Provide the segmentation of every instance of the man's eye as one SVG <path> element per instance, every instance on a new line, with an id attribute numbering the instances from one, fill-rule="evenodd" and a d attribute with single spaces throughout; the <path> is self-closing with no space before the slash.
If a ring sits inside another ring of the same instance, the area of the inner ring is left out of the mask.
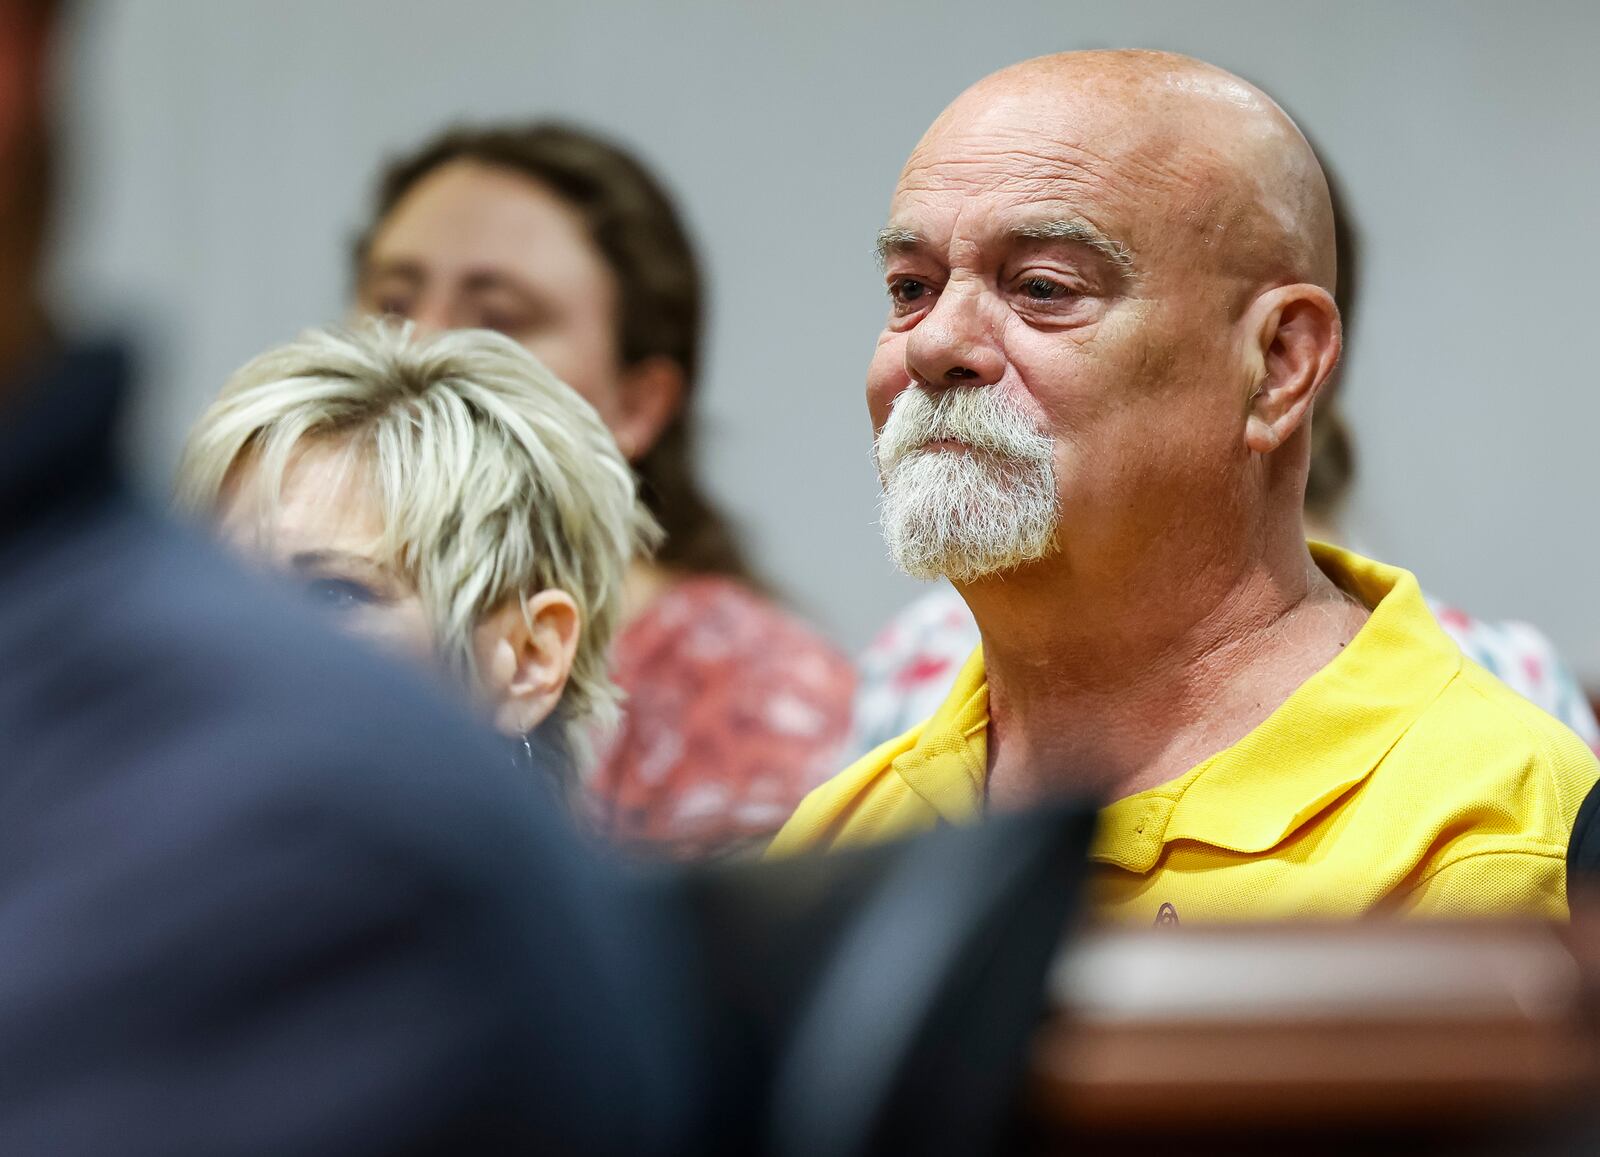
<path id="1" fill-rule="evenodd" d="M 380 602 L 379 596 L 370 588 L 354 580 L 324 578 L 311 580 L 306 583 L 306 592 L 313 603 L 326 609 L 340 612 L 354 610 Z"/>
<path id="2" fill-rule="evenodd" d="M 900 309 L 907 309 L 924 300 L 932 292 L 925 283 L 909 278 L 895 278 L 888 283 L 888 292 L 895 306 Z"/>
<path id="3" fill-rule="evenodd" d="M 1045 277 L 1030 277 L 1020 281 L 1019 290 L 1024 296 L 1033 301 L 1044 302 L 1056 301 L 1071 295 L 1072 291 L 1058 282 Z"/>

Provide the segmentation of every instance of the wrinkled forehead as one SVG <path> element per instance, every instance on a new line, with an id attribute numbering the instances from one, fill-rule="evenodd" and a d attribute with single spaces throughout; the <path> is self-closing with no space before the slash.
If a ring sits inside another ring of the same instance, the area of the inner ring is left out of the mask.
<path id="1" fill-rule="evenodd" d="M 964 97 L 944 113 L 919 143 L 901 174 L 891 205 L 890 225 L 935 234 L 945 229 L 1000 232 L 1020 220 L 1041 216 L 1081 220 L 1132 254 L 1150 256 L 1204 242 L 1205 231 L 1217 221 L 1239 219 L 1249 195 L 1225 152 L 1211 142 L 1209 128 L 1164 95 L 1070 90 Z"/>

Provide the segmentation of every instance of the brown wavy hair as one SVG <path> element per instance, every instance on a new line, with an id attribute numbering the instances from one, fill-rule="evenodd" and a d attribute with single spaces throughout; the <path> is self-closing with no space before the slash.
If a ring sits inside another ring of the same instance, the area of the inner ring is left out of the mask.
<path id="1" fill-rule="evenodd" d="M 682 219 L 661 183 L 628 151 L 587 131 L 551 121 L 521 124 L 454 127 L 388 164 L 380 176 L 373 212 L 354 249 L 358 276 L 374 235 L 402 198 L 429 173 L 455 161 L 469 161 L 517 172 L 548 188 L 579 213 L 591 239 L 613 274 L 618 290 L 617 344 L 622 365 L 631 366 L 651 357 L 666 356 L 683 369 L 684 401 L 657 440 L 634 465 L 646 504 L 666 534 L 655 558 L 665 566 L 691 573 L 724 575 L 755 582 L 731 524 L 703 490 L 696 473 L 692 399 L 701 365 L 704 277 Z"/>

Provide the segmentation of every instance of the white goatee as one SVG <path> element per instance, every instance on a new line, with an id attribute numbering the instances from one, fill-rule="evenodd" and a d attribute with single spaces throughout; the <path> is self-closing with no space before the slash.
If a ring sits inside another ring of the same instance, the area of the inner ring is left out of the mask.
<path id="1" fill-rule="evenodd" d="M 881 524 L 892 557 L 905 574 L 924 579 L 943 577 L 963 583 L 993 575 L 1046 556 L 1053 548 L 1060 516 L 1051 441 L 1007 395 L 992 387 L 950 387 L 934 392 L 912 385 L 899 394 L 874 448 L 882 485 Z M 926 448 L 940 439 L 960 442 L 964 448 Z"/>

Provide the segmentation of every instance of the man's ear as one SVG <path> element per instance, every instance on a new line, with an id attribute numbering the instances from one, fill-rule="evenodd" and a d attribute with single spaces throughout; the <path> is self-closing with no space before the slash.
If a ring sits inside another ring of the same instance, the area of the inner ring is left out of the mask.
<path id="1" fill-rule="evenodd" d="M 566 591 L 549 588 L 523 601 L 512 597 L 477 626 L 474 641 L 483 693 L 489 698 L 496 729 L 509 736 L 527 735 L 554 710 L 565 688 L 573 664 L 581 630 L 581 617 L 575 600 Z"/>
<path id="2" fill-rule="evenodd" d="M 1342 337 L 1339 312 L 1330 293 L 1314 285 L 1296 284 L 1273 289 L 1258 298 L 1253 309 L 1258 315 L 1251 351 L 1258 382 L 1250 398 L 1245 437 L 1249 450 L 1261 454 L 1271 453 L 1289 439 L 1305 420 L 1320 388 L 1331 377 L 1340 356 Z"/>
<path id="3" fill-rule="evenodd" d="M 684 370 L 674 359 L 661 355 L 646 358 L 622 371 L 618 392 L 618 401 L 613 418 L 612 431 L 620 449 L 628 462 L 636 462 L 647 454 L 682 407 L 686 386 Z"/>

